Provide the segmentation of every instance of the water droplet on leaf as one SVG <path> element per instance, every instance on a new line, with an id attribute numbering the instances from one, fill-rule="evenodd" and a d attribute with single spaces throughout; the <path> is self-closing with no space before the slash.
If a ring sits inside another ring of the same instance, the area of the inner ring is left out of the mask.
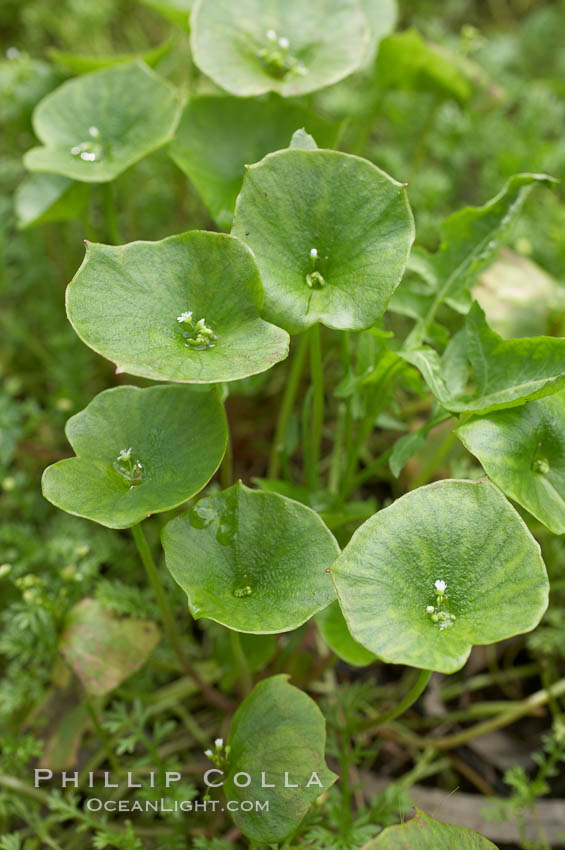
<path id="1" fill-rule="evenodd" d="M 532 465 L 532 468 L 535 473 L 541 475 L 546 475 L 550 471 L 550 467 L 549 463 L 547 459 L 543 457 L 538 457 L 540 458 L 535 459 Z"/>
<path id="2" fill-rule="evenodd" d="M 115 471 L 132 486 L 142 483 L 143 470 L 143 466 L 139 460 L 133 457 L 132 452 L 132 447 L 121 450 L 118 456 L 112 465 Z"/>

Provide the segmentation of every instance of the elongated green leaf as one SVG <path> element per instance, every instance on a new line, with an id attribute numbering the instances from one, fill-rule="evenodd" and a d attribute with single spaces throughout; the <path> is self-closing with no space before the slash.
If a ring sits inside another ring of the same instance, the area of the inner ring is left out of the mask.
<path id="1" fill-rule="evenodd" d="M 526 509 L 556 534 L 565 534 L 565 393 L 561 392 L 548 398 L 531 402 L 520 408 L 493 413 L 460 426 L 455 432 L 467 449 L 476 456 L 489 476 L 507 495 Z"/>
<path id="2" fill-rule="evenodd" d="M 336 598 L 327 570 L 340 552 L 333 536 L 316 513 L 306 506 L 277 494 L 251 490 L 239 483 L 221 493 L 201 500 L 189 513 L 173 520 L 163 530 L 162 540 L 168 569 L 187 595 L 190 611 L 195 618 L 207 617 L 238 631 L 250 633 L 276 633 L 296 628 Z"/>
<path id="3" fill-rule="evenodd" d="M 319 321 L 331 328 L 358 329 L 370 327 L 383 313 L 403 273 L 414 235 L 413 220 L 404 187 L 364 159 L 334 151 L 290 149 L 271 154 L 248 169 L 236 207 L 232 232 L 248 244 L 254 252 L 265 289 L 264 316 L 294 334 Z"/>
<path id="4" fill-rule="evenodd" d="M 83 410 L 67 422 L 66 435 L 77 456 L 56 463 L 45 470 L 42 481 L 44 496 L 55 505 L 69 513 L 90 519 L 112 528 L 127 528 L 141 521 L 149 514 L 170 509 L 184 502 L 202 489 L 217 469 L 225 452 L 227 433 L 225 417 L 220 401 L 214 391 L 203 392 L 180 386 L 158 386 L 145 389 L 123 386 L 102 392 Z"/>
<path id="5" fill-rule="evenodd" d="M 195 0 L 140 0 L 147 6 L 153 9 L 159 13 L 165 18 L 183 30 L 189 29 L 190 14 Z"/>
<path id="6" fill-rule="evenodd" d="M 192 99 L 185 108 L 173 141 L 169 147 L 169 153 L 178 166 L 190 179 L 197 189 L 217 224 L 226 230 L 231 227 L 236 199 L 241 187 L 246 165 L 260 159 L 270 152 L 287 147 L 292 135 L 298 128 L 305 127 L 318 141 L 320 145 L 331 147 L 336 139 L 336 128 L 313 113 L 274 96 L 266 100 L 238 99 L 228 97 L 207 96 Z"/>
<path id="7" fill-rule="evenodd" d="M 556 182 L 545 174 L 518 174 L 511 177 L 496 196 L 481 207 L 466 207 L 445 219 L 440 228 L 441 243 L 437 252 L 432 255 L 420 250 L 412 267 L 436 288 L 436 300 L 447 302 L 453 309 L 466 314 L 470 305 L 470 289 L 477 276 L 494 257 L 510 226 L 518 216 L 526 199 L 535 185 Z"/>
<path id="8" fill-rule="evenodd" d="M 415 30 L 408 30 L 402 33 L 391 35 L 381 41 L 377 58 L 378 82 L 385 87 L 406 89 L 414 91 L 430 92 L 442 98 L 452 98 L 460 102 L 467 102 L 472 92 L 470 82 L 457 63 L 456 56 L 438 47 L 427 44 Z"/>
<path id="9" fill-rule="evenodd" d="M 289 339 L 285 331 L 260 319 L 259 314 L 263 301 L 261 281 L 251 252 L 239 240 L 224 234 L 192 231 L 157 242 L 138 242 L 116 247 L 88 243 L 85 260 L 67 290 L 67 310 L 69 319 L 80 338 L 94 350 L 116 363 L 119 370 L 151 379 L 196 383 L 211 383 L 235 380 L 264 371 L 287 356 Z"/>
<path id="10" fill-rule="evenodd" d="M 547 606 L 548 582 L 539 547 L 519 515 L 496 487 L 489 482 L 452 481 L 443 481 L 412 491 L 369 519 L 355 534 L 331 569 L 342 610 L 353 637 L 383 660 L 446 673 L 454 672 L 464 664 L 473 645 L 492 643 L 535 628 Z"/>
<path id="11" fill-rule="evenodd" d="M 465 354 L 472 370 L 475 388 L 474 394 L 454 393 L 454 386 L 450 387 L 446 379 L 449 372 L 450 357 L 447 351 L 442 360 L 434 349 L 424 348 L 400 354 L 419 369 L 432 392 L 446 409 L 456 412 L 486 413 L 520 405 L 528 401 L 551 395 L 565 388 L 565 338 L 541 337 L 505 340 L 488 327 L 482 310 L 476 301 L 467 317 L 465 329 Z"/>
<path id="12" fill-rule="evenodd" d="M 128 64 L 139 58 L 149 66 L 154 67 L 171 49 L 173 41 L 169 40 L 139 54 L 111 54 L 103 55 L 72 53 L 52 48 L 47 51 L 50 59 L 56 64 L 72 74 L 82 74 L 118 65 Z"/>
<path id="13" fill-rule="evenodd" d="M 86 208 L 88 197 L 88 188 L 82 184 L 56 174 L 33 174 L 28 177 L 19 185 L 14 198 L 16 214 L 18 219 L 18 227 L 21 229 L 51 221 L 61 221 L 80 218 Z"/>
<path id="14" fill-rule="evenodd" d="M 303 692 L 289 684 L 285 675 L 279 675 L 260 682 L 238 709 L 233 719 L 229 736 L 230 755 L 224 791 L 228 799 L 240 802 L 251 797 L 261 803 L 268 802 L 268 811 L 235 811 L 232 816 L 238 827 L 251 840 L 270 844 L 281 841 L 296 828 L 316 798 L 330 787 L 338 777 L 326 767 L 324 756 L 326 735 L 324 718 L 314 701 Z M 246 787 L 239 784 L 247 782 L 246 774 L 250 776 L 252 784 Z"/>
<path id="15" fill-rule="evenodd" d="M 370 35 L 368 23 L 357 0 L 311 0 L 307 5 L 301 0 L 273 0 L 268 5 L 261 0 L 241 0 L 236 4 L 228 0 L 197 0 L 191 16 L 191 46 L 196 64 L 222 88 L 237 96 L 254 96 L 273 90 L 284 96 L 302 95 L 332 84 L 347 76 L 359 67 L 369 47 Z"/>
<path id="16" fill-rule="evenodd" d="M 497 850 L 496 846 L 483 836 L 467 828 L 445 824 L 434 819 L 420 810 L 416 810 L 416 816 L 406 823 L 386 828 L 379 836 L 363 846 L 362 850 Z"/>
<path id="17" fill-rule="evenodd" d="M 25 153 L 24 162 L 28 170 L 59 174 L 85 182 L 105 182 L 113 179 L 130 166 L 171 139 L 180 114 L 180 102 L 175 89 L 140 61 L 107 68 L 84 75 L 66 82 L 42 100 L 34 111 L 33 121 L 35 132 L 44 146 L 35 148 Z"/>
<path id="18" fill-rule="evenodd" d="M 338 603 L 336 600 L 316 616 L 316 624 L 324 640 L 336 655 L 347 663 L 354 666 L 367 666 L 375 660 L 375 655 L 367 650 L 352 637 Z"/>
<path id="19" fill-rule="evenodd" d="M 106 611 L 97 600 L 86 598 L 72 608 L 68 615 L 60 642 L 59 649 L 80 679 L 87 693 L 94 696 L 101 696 L 111 691 L 140 668 L 159 641 L 160 637 L 159 631 L 153 621 L 127 618 L 118 618 Z"/>

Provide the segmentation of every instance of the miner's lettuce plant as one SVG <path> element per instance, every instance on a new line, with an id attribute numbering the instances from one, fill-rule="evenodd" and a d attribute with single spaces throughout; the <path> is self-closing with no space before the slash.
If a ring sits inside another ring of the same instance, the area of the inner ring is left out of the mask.
<path id="1" fill-rule="evenodd" d="M 75 456 L 53 463 L 43 475 L 43 495 L 58 508 L 110 528 L 131 530 L 179 666 L 217 709 L 230 713 L 235 707 L 192 661 L 144 530 L 148 516 L 174 510 L 160 531 L 166 567 L 187 597 L 186 619 L 212 621 L 221 629 L 238 672 L 241 697 L 226 741 L 209 752 L 230 800 L 246 799 L 241 774 L 265 773 L 273 783 L 253 792 L 270 803 L 269 814 L 238 811 L 233 820 L 253 846 L 291 847 L 316 799 L 321 806 L 337 777 L 325 762 L 325 721 L 312 696 L 287 681 L 284 655 L 263 675 L 276 653 L 272 635 L 295 631 L 309 621 L 322 644 L 350 665 L 401 664 L 419 671 L 407 695 L 388 711 L 366 715 L 357 732 L 380 726 L 407 710 L 422 693 L 433 671 L 452 673 L 464 666 L 473 646 L 491 644 L 535 629 L 548 605 L 549 582 L 538 544 L 512 500 L 557 534 L 565 530 L 565 341 L 553 336 L 505 340 L 492 330 L 472 291 L 478 275 L 495 256 L 531 190 L 552 182 L 546 175 L 517 174 L 486 204 L 459 211 L 444 220 L 436 253 L 411 247 L 416 234 L 407 185 L 360 156 L 335 149 L 341 128 L 301 98 L 373 65 L 387 69 L 386 56 L 401 57 L 398 73 L 415 89 L 422 84 L 418 56 L 429 50 L 415 34 L 389 38 L 373 58 L 395 17 L 391 4 L 338 0 L 262 3 L 197 0 L 190 19 L 192 55 L 201 72 L 231 94 L 184 96 L 140 61 L 125 62 L 70 79 L 39 103 L 33 123 L 42 145 L 29 151 L 24 162 L 33 174 L 20 190 L 18 202 L 22 226 L 83 214 L 90 183 L 108 182 L 161 146 L 196 188 L 220 231 L 191 230 L 156 241 L 110 244 L 88 239 L 85 259 L 67 289 L 67 317 L 81 340 L 124 374 L 165 384 L 107 388 L 67 422 L 66 433 Z M 70 610 L 59 646 L 90 698 L 108 695 L 143 665 L 161 636 L 155 624 L 143 617 L 111 615 L 87 597 Z M 274 413 L 270 473 L 249 486 L 233 481 L 233 448 L 223 404 L 230 394 L 253 392 L 273 366 L 285 377 L 280 408 Z M 435 467 L 386 508 L 364 503 L 362 485 L 387 466 L 397 478 L 437 425 L 446 423 L 485 470 L 482 479 L 433 482 Z M 365 847 L 490 847 L 488 840 L 420 814 L 407 825 L 388 829 Z M 374 456 L 369 445 L 373 429 L 386 421 L 388 400 L 408 387 L 434 396 L 429 418 Z M 465 101 L 470 85 L 457 68 L 447 75 L 443 57 L 429 67 L 433 89 Z M 187 22 L 190 3 L 147 2 L 180 25 Z M 340 377 L 325 370 L 325 345 L 338 350 Z M 346 806 L 348 794 L 347 758 L 340 764 Z M 327 413 L 335 398 L 339 407 L 335 422 Z M 95 622 L 103 632 L 91 648 Z"/>

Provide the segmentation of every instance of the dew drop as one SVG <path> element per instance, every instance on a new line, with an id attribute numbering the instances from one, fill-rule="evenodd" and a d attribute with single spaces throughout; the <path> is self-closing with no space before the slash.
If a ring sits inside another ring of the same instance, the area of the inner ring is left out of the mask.
<path id="1" fill-rule="evenodd" d="M 196 505 L 194 507 L 189 513 L 189 520 L 192 526 L 196 528 L 203 529 L 209 527 L 214 520 L 218 518 L 218 512 L 210 505 L 208 500 L 204 500 Z"/>
<path id="2" fill-rule="evenodd" d="M 88 140 L 72 146 L 70 150 L 72 156 L 78 158 L 82 161 L 87 162 L 101 162 L 104 158 L 104 146 L 99 142 Z M 98 136 L 99 134 L 98 128 L 92 127 L 89 130 L 90 135 L 95 139 L 96 135 L 92 133 L 93 129 Z"/>
<path id="3" fill-rule="evenodd" d="M 177 327 L 186 347 L 198 351 L 210 349 L 214 347 L 217 341 L 217 337 L 212 328 L 208 326 L 204 317 L 197 320 L 193 319 L 193 311 L 186 311 L 177 316 Z"/>

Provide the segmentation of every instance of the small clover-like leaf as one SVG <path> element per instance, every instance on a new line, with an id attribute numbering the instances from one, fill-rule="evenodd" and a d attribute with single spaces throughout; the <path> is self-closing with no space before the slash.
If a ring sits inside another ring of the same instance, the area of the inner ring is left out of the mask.
<path id="1" fill-rule="evenodd" d="M 316 624 L 324 640 L 332 651 L 340 658 L 352 666 L 365 666 L 372 663 L 375 659 L 375 655 L 366 649 L 352 637 L 337 600 L 315 616 Z"/>
<path id="2" fill-rule="evenodd" d="M 216 223 L 227 230 L 231 227 L 236 200 L 242 184 L 246 165 L 262 158 L 268 153 L 286 147 L 297 128 L 306 127 L 322 146 L 332 146 L 336 136 L 336 127 L 311 112 L 273 96 L 266 100 L 240 99 L 230 97 L 204 96 L 192 99 L 185 108 L 173 141 L 169 147 L 169 154 L 178 166 L 189 178 L 200 194 Z"/>
<path id="3" fill-rule="evenodd" d="M 119 618 L 105 610 L 97 600 L 86 598 L 72 608 L 67 617 L 59 646 L 60 650 L 81 681 L 88 694 L 94 696 L 104 696 L 141 667 L 160 639 L 159 630 L 152 621 L 128 618 Z"/>
<path id="4" fill-rule="evenodd" d="M 405 187 L 362 158 L 330 150 L 287 149 L 269 155 L 248 169 L 236 207 L 232 232 L 250 246 L 257 261 L 265 289 L 264 316 L 294 334 L 318 322 L 333 328 L 357 330 L 370 327 L 384 312 L 392 295 L 402 276 L 414 236 L 414 227 Z"/>
<path id="5" fill-rule="evenodd" d="M 238 96 L 254 96 L 273 90 L 286 97 L 305 94 L 329 85 L 347 76 L 359 67 L 369 47 L 370 28 L 357 0 L 311 0 L 306 6 L 302 0 L 275 0 L 267 5 L 261 0 L 241 0 L 236 4 L 228 0 L 197 0 L 191 15 L 191 45 L 196 65 L 222 88 Z"/>
<path id="6" fill-rule="evenodd" d="M 329 576 L 325 571 L 337 557 L 339 548 L 333 536 L 316 513 L 306 506 L 278 494 L 251 490 L 239 483 L 223 492 L 200 500 L 192 510 L 168 523 L 163 530 L 162 539 L 168 569 L 187 595 L 190 611 L 195 618 L 207 617 L 235 630 L 250 633 L 273 633 L 295 629 L 335 599 L 335 593 Z"/>
<path id="7" fill-rule="evenodd" d="M 445 480 L 410 492 L 368 520 L 356 532 L 331 569 L 342 611 L 353 637 L 382 660 L 447 673 L 453 672 L 464 665 L 473 645 L 493 643 L 534 628 L 547 608 L 548 581 L 539 546 L 516 511 L 494 485 L 484 479 L 480 482 Z"/>
<path id="8" fill-rule="evenodd" d="M 495 412 L 461 425 L 455 432 L 467 449 L 476 456 L 489 476 L 507 495 L 526 509 L 556 534 L 565 534 L 565 392 L 550 397 L 530 402 L 521 408 Z"/>
<path id="9" fill-rule="evenodd" d="M 112 180 L 130 166 L 170 140 L 179 117 L 180 103 L 176 90 L 140 60 L 89 73 L 66 82 L 42 100 L 34 111 L 33 122 L 35 131 L 43 145 L 27 152 L 24 158 L 25 165 L 31 171 L 48 172 L 66 176 L 83 182 L 103 182 Z"/>
<path id="10" fill-rule="evenodd" d="M 67 422 L 66 435 L 77 456 L 57 462 L 44 471 L 42 482 L 44 496 L 55 505 L 69 513 L 87 518 L 112 528 L 127 528 L 139 523 L 149 514 L 170 509 L 184 502 L 202 489 L 217 469 L 225 452 L 227 432 L 224 412 L 216 393 L 212 391 L 203 392 L 180 386 L 159 386 L 141 389 L 129 385 L 103 391 L 83 410 Z"/>
<path id="11" fill-rule="evenodd" d="M 399 825 L 389 827 L 382 831 L 379 836 L 363 846 L 362 850 L 497 850 L 496 846 L 483 836 L 468 828 L 443 823 L 434 819 L 420 810 L 416 810 L 416 816 L 407 822 Z"/>
<path id="12" fill-rule="evenodd" d="M 329 788 L 337 778 L 326 766 L 324 757 L 326 734 L 324 718 L 315 702 L 299 689 L 289 684 L 284 674 L 261 681 L 240 706 L 234 716 L 228 740 L 230 751 L 224 789 L 227 799 L 240 802 L 249 798 L 251 792 L 254 800 L 263 804 L 268 803 L 268 808 L 248 811 L 238 806 L 232 815 L 236 824 L 246 836 L 255 842 L 272 844 L 286 838 L 298 825 L 316 798 Z M 248 776 L 252 779 L 249 787 L 244 787 Z"/>
<path id="13" fill-rule="evenodd" d="M 482 309 L 475 301 L 466 319 L 464 336 L 455 336 L 450 344 L 458 351 L 458 360 L 465 356 L 471 368 L 474 381 L 474 393 L 454 392 L 454 386 L 449 379 L 452 363 L 448 351 L 441 359 L 434 349 L 425 347 L 400 354 L 419 369 L 433 394 L 446 409 L 455 412 L 485 413 L 521 405 L 528 401 L 551 395 L 565 388 L 565 339 L 545 336 L 505 340 L 489 328 Z"/>
<path id="14" fill-rule="evenodd" d="M 259 315 L 263 300 L 261 281 L 251 252 L 239 240 L 224 234 L 192 231 L 157 242 L 138 242 L 116 247 L 89 243 L 85 260 L 67 290 L 67 312 L 75 331 L 86 344 L 115 363 L 121 371 L 155 380 L 167 380 L 191 383 L 211 383 L 235 380 L 264 371 L 287 356 L 289 339 L 285 331 L 262 320 Z"/>

